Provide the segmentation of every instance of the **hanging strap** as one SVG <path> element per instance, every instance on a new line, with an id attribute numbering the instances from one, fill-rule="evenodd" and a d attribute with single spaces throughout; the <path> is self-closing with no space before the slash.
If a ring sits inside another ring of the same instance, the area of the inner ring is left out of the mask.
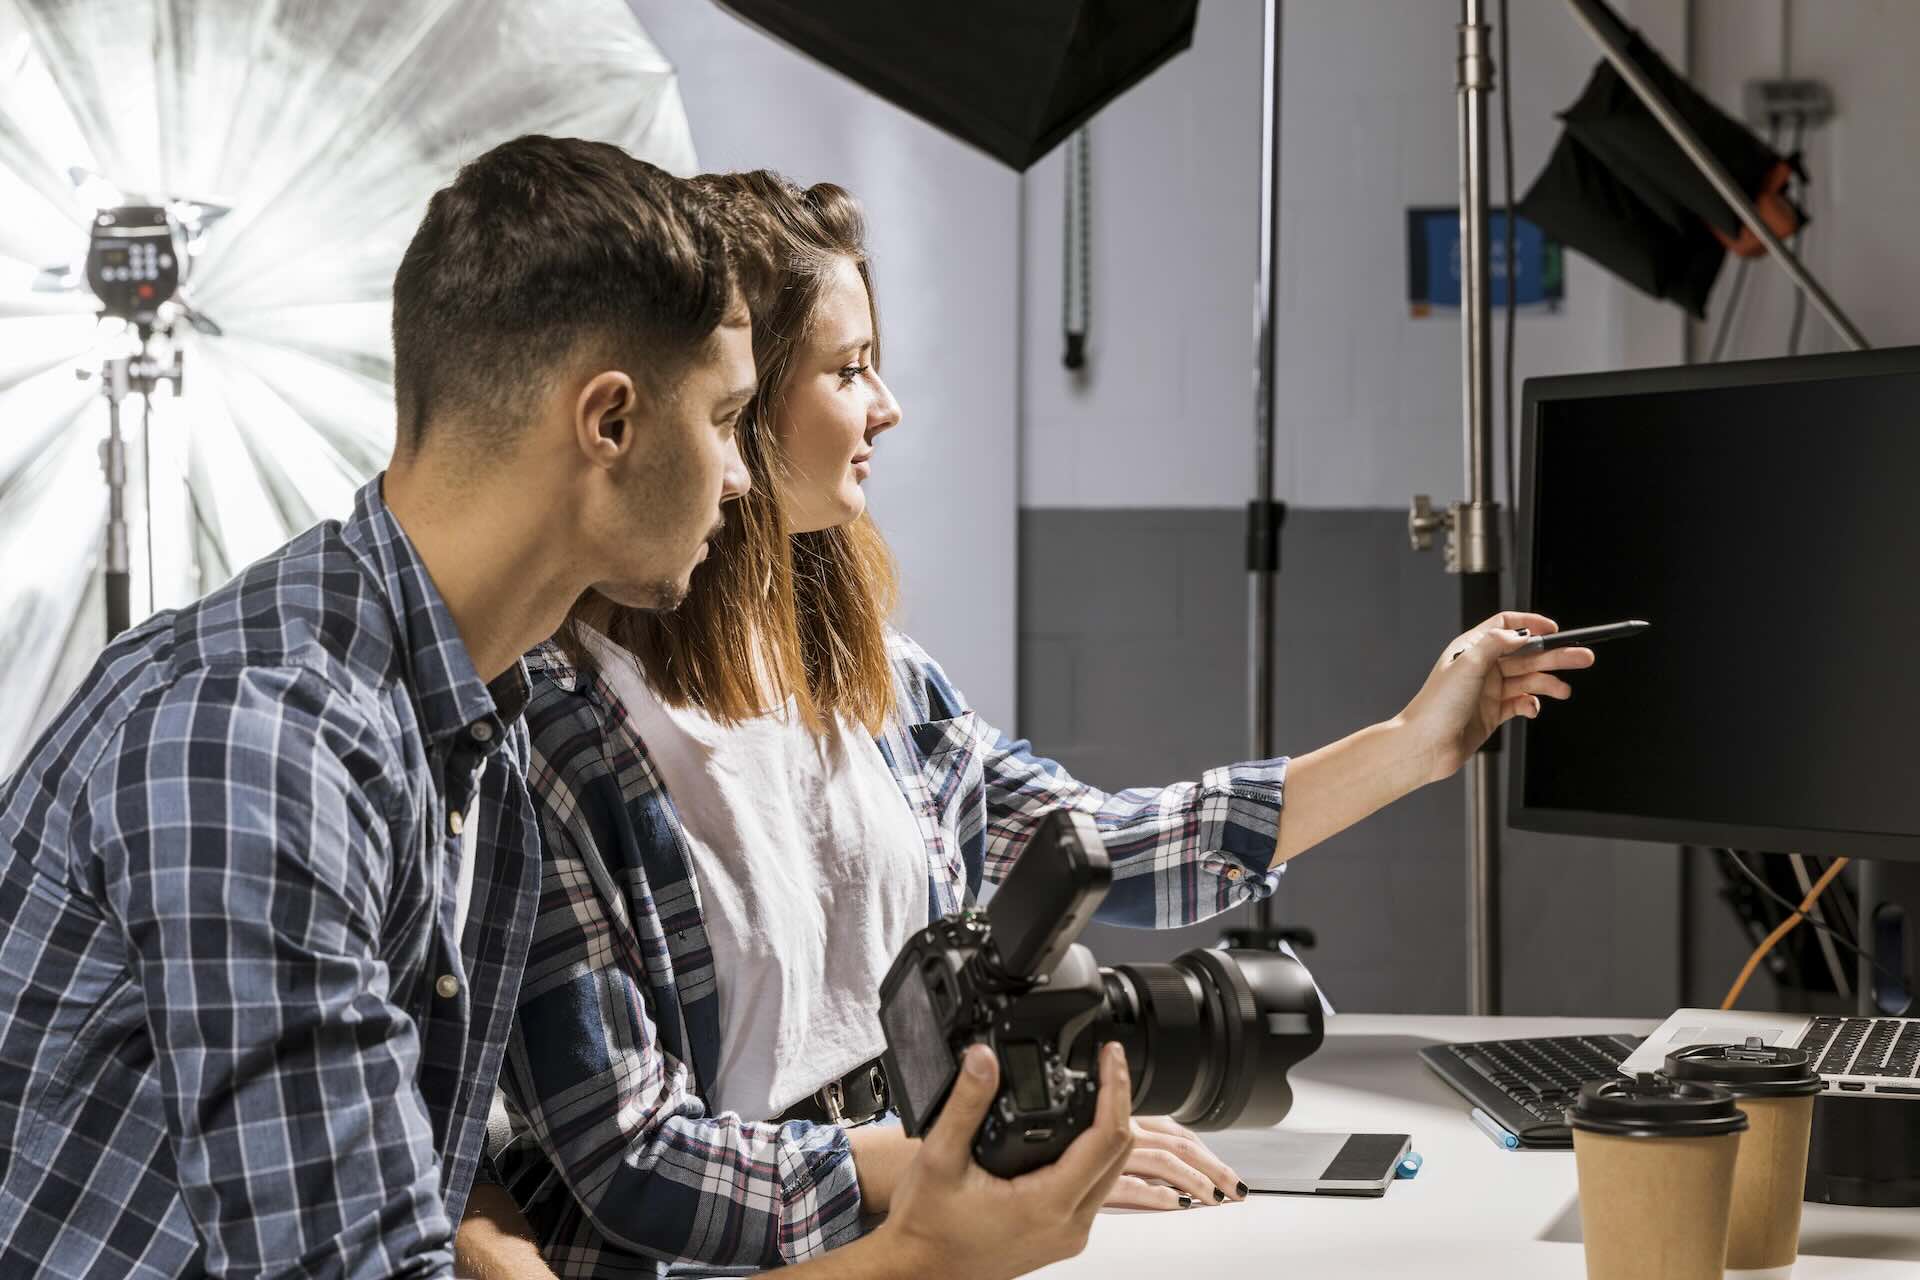
<path id="1" fill-rule="evenodd" d="M 1063 366 L 1069 370 L 1080 370 L 1086 366 L 1086 347 L 1090 314 L 1090 152 L 1088 127 L 1083 127 L 1070 138 L 1066 155 L 1061 304 L 1064 343 Z"/>

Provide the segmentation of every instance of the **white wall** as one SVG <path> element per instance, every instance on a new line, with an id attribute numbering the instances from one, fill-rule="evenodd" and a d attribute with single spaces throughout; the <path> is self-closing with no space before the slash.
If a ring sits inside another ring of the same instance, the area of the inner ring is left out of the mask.
<path id="1" fill-rule="evenodd" d="M 1920 343 L 1920 255 L 1911 232 L 1920 216 L 1920 86 L 1913 77 L 1913 61 L 1920 44 L 1920 7 L 1909 0 L 1784 0 L 1790 5 L 1792 75 L 1825 79 L 1834 87 L 1838 111 L 1832 123 L 1808 134 L 1803 145 L 1813 180 L 1807 202 L 1812 218 L 1802 250 L 1808 266 L 1874 346 Z M 1717 100 L 1737 111 L 1743 82 L 1778 75 L 1781 63 L 1780 0 L 1695 0 L 1696 81 Z M 1785 354 L 1795 291 L 1786 276 L 1769 262 L 1754 263 L 1728 352 L 1736 358 Z M 1809 306 L 1803 328 L 1802 352 L 1842 350 L 1845 343 Z M 1733 272 L 1727 270 L 1714 303 L 1726 299 Z M 1699 350 L 1711 343 L 1711 325 Z"/>
<path id="2" fill-rule="evenodd" d="M 1024 190 L 1028 228 L 1023 505 L 1038 507 L 1238 506 L 1252 496 L 1252 309 L 1258 235 L 1262 6 L 1254 0 L 1210 0 L 1201 6 L 1194 46 L 1103 112 L 1093 124 L 1094 245 L 1091 377 L 1077 387 L 1059 364 L 1062 155 L 1031 169 Z M 1278 333 L 1276 485 L 1280 498 L 1307 507 L 1402 507 L 1417 489 L 1444 501 L 1461 495 L 1460 339 L 1457 317 L 1408 318 L 1405 210 L 1456 203 L 1455 34 L 1458 6 L 1448 0 L 1285 0 L 1283 14 L 1280 316 Z M 1570 254 L 1566 307 L 1559 315 L 1521 315 L 1516 363 L 1521 375 L 1680 361 L 1683 323 L 1676 309 L 1648 302 Z M 1572 102 L 1598 55 L 1560 4 L 1513 3 L 1515 192 L 1523 194 L 1558 134 L 1554 113 Z M 1621 5 L 1677 63 L 1684 63 L 1684 7 L 1663 0 Z"/>
<path id="3" fill-rule="evenodd" d="M 832 180 L 852 190 L 866 205 L 884 335 L 887 379 L 904 407 L 904 423 L 881 440 L 869 489 L 872 508 L 901 562 L 905 588 L 901 621 L 943 664 L 989 721 L 1011 727 L 1014 707 L 1017 462 L 1018 184 L 1014 173 L 865 92 L 702 0 L 630 0 L 633 10 L 675 66 L 700 161 L 709 170 L 773 167 L 802 182 Z"/>

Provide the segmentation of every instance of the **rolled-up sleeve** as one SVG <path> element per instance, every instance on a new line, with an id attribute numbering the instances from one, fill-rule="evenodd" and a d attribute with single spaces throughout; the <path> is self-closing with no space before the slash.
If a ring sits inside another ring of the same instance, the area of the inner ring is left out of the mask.
<path id="1" fill-rule="evenodd" d="M 1107 793 L 1079 781 L 1055 761 L 1036 755 L 1025 740 L 1010 739 L 969 711 L 951 722 L 966 725 L 983 765 L 985 793 L 983 876 L 992 884 L 1003 880 L 1049 813 L 1062 808 L 1089 814 L 1103 833 L 1115 880 L 1096 917 L 1105 923 L 1146 928 L 1169 928 L 1192 924 L 1275 890 L 1283 869 L 1270 867 L 1276 850 L 1288 762 L 1286 757 L 1209 769 L 1199 780 Z M 966 700 L 931 656 L 898 633 L 892 641 L 949 714 L 968 708 Z"/>
<path id="2" fill-rule="evenodd" d="M 392 854 L 379 800 L 383 755 L 361 716 L 314 674 L 299 668 L 208 670 L 185 677 L 134 712 L 87 779 L 84 802 L 89 868 L 123 936 L 158 1060 L 166 1121 L 181 1194 L 203 1243 L 208 1274 L 271 1277 L 423 1277 L 451 1275 L 451 1228 L 441 1200 L 432 1126 L 415 1084 L 419 1042 L 413 1020 L 390 1000 L 388 971 L 378 949 Z"/>
<path id="3" fill-rule="evenodd" d="M 589 822 L 574 801 L 575 769 L 553 769 L 536 753 L 534 775 L 542 809 L 543 873 L 539 917 L 501 1084 L 516 1120 L 566 1186 L 566 1201 L 551 1215 L 529 1208 L 547 1247 L 562 1274 L 589 1273 L 595 1248 L 610 1247 L 662 1260 L 687 1259 L 728 1266 L 772 1266 L 809 1259 L 860 1235 L 861 1200 L 847 1135 L 839 1126 L 748 1122 L 732 1114 L 710 1115 L 693 1085 L 688 1066 L 664 1049 L 650 1001 L 644 952 L 663 957 L 663 941 L 633 932 L 628 913 L 656 925 L 659 917 L 640 904 L 611 916 L 593 870 L 609 865 L 593 842 L 632 842 L 627 810 L 615 800 L 594 806 L 603 822 Z M 514 1183 L 515 1157 L 500 1161 Z"/>
<path id="4" fill-rule="evenodd" d="M 1273 893 L 1282 870 L 1268 868 L 1275 854 L 1287 759 L 1231 765 L 1207 771 L 1200 780 L 1106 793 L 1078 781 L 1056 762 L 1034 755 L 1025 741 L 1014 741 L 982 725 L 993 741 L 986 754 L 987 813 L 985 875 L 996 883 L 1007 874 L 1049 811 L 1075 809 L 1092 816 L 1105 839 L 1114 874 L 1113 886 L 1096 915 L 1102 922 L 1144 928 L 1170 928 L 1196 923 L 1249 900 Z"/>

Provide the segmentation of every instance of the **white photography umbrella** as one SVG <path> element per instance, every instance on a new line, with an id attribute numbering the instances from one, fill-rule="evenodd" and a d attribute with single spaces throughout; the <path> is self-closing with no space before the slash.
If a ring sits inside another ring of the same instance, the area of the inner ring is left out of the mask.
<path id="1" fill-rule="evenodd" d="M 138 395 L 123 402 L 133 620 L 197 597 L 316 520 L 346 516 L 354 489 L 386 461 L 393 429 L 388 326 L 391 276 L 432 192 L 486 147 L 527 132 L 609 140 L 677 174 L 697 167 L 673 69 L 620 0 L 0 0 L 0 588 L 0 777 L 9 772 L 105 643 L 102 566 L 109 496 L 98 453 L 109 420 L 98 374 L 104 361 L 139 349 L 123 322 L 102 319 L 82 269 L 95 212 L 118 205 L 165 205 L 188 242 L 183 291 L 162 310 L 151 354 L 165 367 L 181 353 L 182 390 L 156 389 L 145 440 Z"/>

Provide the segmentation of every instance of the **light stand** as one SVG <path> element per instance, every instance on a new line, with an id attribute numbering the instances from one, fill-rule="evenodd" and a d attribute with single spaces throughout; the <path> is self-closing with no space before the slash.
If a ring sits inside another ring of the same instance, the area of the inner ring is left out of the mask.
<path id="1" fill-rule="evenodd" d="M 151 538 L 151 433 L 152 393 L 161 382 L 172 381 L 177 396 L 183 385 L 183 355 L 176 348 L 171 367 L 163 367 L 150 357 L 151 324 L 138 324 L 141 345 L 138 355 L 115 357 L 104 361 L 100 370 L 101 390 L 109 405 L 109 432 L 99 451 L 109 494 L 109 506 L 105 555 L 106 634 L 109 641 L 131 627 L 131 557 L 125 510 L 127 453 L 121 427 L 121 405 L 131 391 L 139 393 L 143 399 L 142 476 L 147 516 L 149 601 L 153 596 L 154 583 Z"/>
<path id="2" fill-rule="evenodd" d="M 1254 471 L 1257 497 L 1248 504 L 1247 563 L 1249 578 L 1249 626 L 1248 669 L 1250 758 L 1263 761 L 1274 755 L 1273 714 L 1273 657 L 1275 626 L 1275 591 L 1285 504 L 1275 499 L 1273 474 L 1275 349 L 1277 325 L 1278 204 L 1280 173 L 1280 77 L 1282 46 L 1280 0 L 1265 0 L 1259 263 L 1254 320 L 1255 354 L 1255 428 Z M 1314 945 L 1311 929 L 1280 926 L 1272 895 L 1254 902 L 1251 927 L 1228 929 L 1224 940 L 1231 947 L 1279 951 L 1286 944 Z"/>
<path id="3" fill-rule="evenodd" d="M 1695 167 L 1768 250 L 1793 282 L 1853 350 L 1869 349 L 1870 344 L 1785 243 L 1770 228 L 1745 193 L 1628 54 L 1628 29 L 1601 0 L 1568 0 L 1576 20 L 1597 44 L 1618 73 Z"/>
<path id="4" fill-rule="evenodd" d="M 1440 528 L 1447 532 L 1447 570 L 1462 575 L 1463 618 L 1470 624 L 1498 608 L 1498 508 L 1490 503 L 1492 436 L 1489 398 L 1491 311 L 1487 264 L 1486 95 L 1493 88 L 1494 71 L 1487 50 L 1483 0 L 1462 0 L 1458 63 L 1462 246 L 1465 451 L 1469 499 L 1437 515 L 1425 495 L 1414 498 L 1409 524 L 1414 547 L 1426 550 Z M 1628 54 L 1628 30 L 1601 0 L 1567 0 L 1575 18 L 1680 149 L 1763 244 L 1804 295 L 1854 350 L 1870 345 L 1785 243 L 1767 225 L 1743 191 Z M 1498 819 L 1490 752 L 1498 748 L 1492 741 L 1474 759 L 1468 771 L 1469 910 L 1469 1012 L 1498 1013 Z M 1858 938 L 1868 947 L 1878 906 L 1878 878 L 1870 861 L 1858 862 Z M 1862 958 L 1858 1000 L 1861 1013 L 1874 1013 L 1870 964 Z"/>
<path id="5" fill-rule="evenodd" d="M 1464 458 L 1467 498 L 1436 514 L 1427 495 L 1415 496 L 1409 520 L 1410 541 L 1416 550 L 1431 549 L 1435 533 L 1445 530 L 1445 570 L 1460 577 L 1460 630 L 1476 626 L 1500 609 L 1500 507 L 1493 497 L 1492 352 L 1487 151 L 1489 96 L 1495 88 L 1495 68 L 1489 50 L 1484 0 L 1462 0 L 1456 63 L 1461 247 Z M 1499 812 L 1495 762 L 1502 736 L 1497 731 L 1471 759 L 1466 770 L 1468 870 L 1468 1012 L 1479 1016 L 1499 1013 Z"/>

